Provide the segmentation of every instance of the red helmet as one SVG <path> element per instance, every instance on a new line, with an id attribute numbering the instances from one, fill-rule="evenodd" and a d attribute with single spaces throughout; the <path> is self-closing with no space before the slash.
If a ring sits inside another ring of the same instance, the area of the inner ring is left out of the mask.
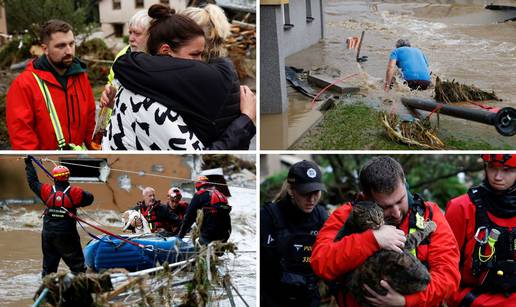
<path id="1" fill-rule="evenodd" d="M 496 166 L 512 167 L 516 167 L 516 156 L 512 154 L 482 154 L 481 156 L 484 162 L 494 162 Z"/>
<path id="2" fill-rule="evenodd" d="M 209 185 L 209 179 L 205 176 L 200 176 L 196 179 L 195 184 L 195 189 L 198 190 L 202 187 L 206 185 Z"/>
<path id="3" fill-rule="evenodd" d="M 68 181 L 70 173 L 69 169 L 66 166 L 58 165 L 52 170 L 52 174 L 55 180 L 58 181 Z"/>
<path id="4" fill-rule="evenodd" d="M 181 190 L 177 187 L 171 187 L 168 192 L 168 196 L 169 196 L 177 200 L 180 200 L 182 197 Z"/>

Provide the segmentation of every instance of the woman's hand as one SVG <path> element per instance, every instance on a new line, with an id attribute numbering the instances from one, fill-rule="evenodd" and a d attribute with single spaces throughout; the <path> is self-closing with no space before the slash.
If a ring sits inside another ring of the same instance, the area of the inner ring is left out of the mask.
<path id="1" fill-rule="evenodd" d="M 113 108 L 114 104 L 114 100 L 116 93 L 116 89 L 112 86 L 108 84 L 106 84 L 104 90 L 101 95 L 100 102 L 100 106 L 102 107 L 106 107 Z"/>
<path id="2" fill-rule="evenodd" d="M 255 94 L 251 91 L 249 87 L 244 85 L 245 86 L 240 86 L 240 107 L 241 113 L 242 113 L 248 116 L 255 124 L 256 120 L 256 98 Z"/>

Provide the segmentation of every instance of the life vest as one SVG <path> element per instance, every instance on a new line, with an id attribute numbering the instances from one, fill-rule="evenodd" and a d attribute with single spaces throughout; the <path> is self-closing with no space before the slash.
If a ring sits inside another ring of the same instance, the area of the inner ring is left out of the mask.
<path id="1" fill-rule="evenodd" d="M 71 197 L 69 193 L 71 186 L 66 187 L 65 191 L 58 191 L 55 186 L 52 186 L 50 193 L 45 201 L 46 209 L 44 214 L 53 218 L 63 218 L 67 215 L 66 211 L 62 209 L 63 207 L 67 209 L 73 209 L 74 205 Z"/>
<path id="2" fill-rule="evenodd" d="M 433 210 L 431 206 L 427 206 L 422 198 L 419 194 L 415 193 L 413 196 L 413 200 L 409 217 L 409 234 L 414 232 L 420 229 L 424 229 L 424 223 L 426 220 L 430 221 L 433 219 Z M 430 234 L 419 245 L 426 245 L 430 244 Z M 415 256 L 417 256 L 417 247 L 415 247 L 409 252 Z M 428 218 L 426 219 L 425 218 L 426 207 L 429 209 Z"/>
<path id="3" fill-rule="evenodd" d="M 511 227 L 513 228 L 499 226 L 490 219 L 487 213 L 487 207 L 484 198 L 488 196 L 484 190 L 478 187 L 473 187 L 467 191 L 469 197 L 476 208 L 475 219 L 475 229 L 485 229 L 484 234 L 478 233 L 480 241 L 481 240 L 486 238 L 480 237 L 493 229 L 499 230 L 500 234 L 494 245 L 494 255 L 489 259 L 483 259 L 478 255 L 480 254 L 484 255 L 491 252 L 489 244 L 476 242 L 473 254 L 472 275 L 477 276 L 489 269 L 500 266 L 502 262 L 512 262 L 513 267 L 516 260 L 516 227 Z"/>
<path id="4" fill-rule="evenodd" d="M 313 272 L 310 265 L 312 251 L 312 247 L 315 242 L 317 234 L 324 224 L 324 207 L 317 205 L 312 212 L 315 217 L 316 223 L 311 230 L 296 230 L 289 227 L 278 205 L 273 203 L 267 203 L 264 208 L 272 218 L 272 223 L 274 227 L 275 238 L 269 236 L 268 240 L 272 243 L 275 239 L 277 249 L 279 254 L 280 264 L 282 271 L 281 283 L 290 286 L 304 287 L 307 291 L 314 291 L 317 286 L 318 279 Z"/>
<path id="5" fill-rule="evenodd" d="M 181 201 L 183 200 L 179 201 L 175 209 L 173 210 L 175 214 L 179 217 L 180 220 L 183 220 L 188 206 L 188 203 L 185 201 Z"/>
<path id="6" fill-rule="evenodd" d="M 141 202 L 139 205 L 138 211 L 145 217 L 148 222 L 151 232 L 156 232 L 159 228 L 163 228 L 164 224 L 158 221 L 157 215 L 156 214 L 156 210 L 153 210 L 160 204 L 157 202 L 153 204 L 154 205 L 144 207 Z"/>
<path id="7" fill-rule="evenodd" d="M 197 193 L 201 194 L 206 192 L 210 193 L 209 198 L 209 204 L 203 206 L 203 213 L 215 216 L 222 214 L 229 214 L 232 209 L 228 202 L 227 198 L 219 190 L 214 189 L 212 190 L 202 190 Z"/>

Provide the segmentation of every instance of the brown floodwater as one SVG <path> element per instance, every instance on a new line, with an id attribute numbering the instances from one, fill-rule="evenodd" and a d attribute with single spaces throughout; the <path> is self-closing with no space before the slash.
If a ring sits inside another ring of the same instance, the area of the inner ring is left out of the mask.
<path id="1" fill-rule="evenodd" d="M 0 206 L 0 299 L 2 306 L 30 306 L 33 302 L 32 298 L 41 283 L 42 254 L 41 250 L 42 206 L 38 205 L 28 206 L 19 206 L 14 205 L 5 207 Z M 229 272 L 234 285 L 250 306 L 256 306 L 256 243 L 256 190 L 248 188 L 230 186 L 231 196 L 229 200 L 233 207 L 231 214 L 232 230 L 230 241 L 234 243 L 238 250 L 235 255 L 227 254 L 222 257 L 222 264 L 221 268 Z M 110 210 L 104 208 L 117 208 L 114 204 L 107 202 L 101 206 L 97 204 L 95 209 L 79 209 L 78 214 L 81 218 L 114 233 L 121 233 L 122 224 L 120 211 Z M 230 301 L 224 296 L 219 300 L 211 302 L 211 306 L 230 307 Z M 91 238 L 78 226 L 83 248 Z M 67 267 L 61 260 L 59 271 L 68 271 Z M 84 225 L 88 231 L 100 235 L 98 231 Z"/>
<path id="2" fill-rule="evenodd" d="M 516 16 L 516 12 L 492 11 L 484 9 L 484 0 L 443 1 L 424 1 L 420 0 L 404 1 L 362 1 L 328 0 L 324 9 L 325 19 L 325 38 L 319 43 L 291 56 L 286 59 L 286 64 L 308 70 L 321 69 L 332 74 L 337 71 L 336 79 L 358 73 L 357 77 L 345 81 L 346 84 L 359 86 L 367 104 L 376 108 L 403 113 L 408 112 L 401 104 L 401 96 L 433 97 L 433 88 L 419 92 L 410 92 L 406 86 L 398 85 L 386 94 L 383 90 L 383 83 L 388 57 L 398 38 L 408 38 L 413 46 L 421 49 L 427 56 L 433 75 L 446 79 L 454 79 L 462 83 L 476 86 L 484 90 L 494 90 L 503 101 L 486 104 L 502 107 L 508 106 L 516 108 L 516 22 L 502 22 Z M 497 133 L 495 128 L 481 124 L 440 115 L 440 134 L 451 135 L 466 140 L 478 140 L 499 148 L 512 147 L 516 144 L 516 136 L 504 137 Z M 293 131 L 310 111 L 309 104 L 311 98 L 289 99 L 288 135 Z M 360 55 L 368 56 L 368 60 L 360 65 L 355 62 L 355 51 L 347 49 L 346 39 L 351 36 L 360 36 L 362 31 L 366 31 Z M 266 122 L 269 130 L 279 130 L 273 127 L 268 115 L 263 115 L 262 122 Z M 286 134 L 264 135 L 262 130 L 262 140 L 279 137 Z M 504 3 L 516 5 L 516 1 L 508 1 Z"/>

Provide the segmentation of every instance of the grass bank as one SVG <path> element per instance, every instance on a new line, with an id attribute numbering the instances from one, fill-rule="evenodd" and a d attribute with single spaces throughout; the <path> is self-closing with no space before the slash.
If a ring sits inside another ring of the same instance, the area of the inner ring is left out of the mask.
<path id="1" fill-rule="evenodd" d="M 291 149 L 302 150 L 420 150 L 416 147 L 394 142 L 388 138 L 379 119 L 379 112 L 373 108 L 359 102 L 352 104 L 339 104 L 334 108 L 325 113 L 324 118 L 319 124 L 308 132 L 304 137 L 291 147 Z M 495 149 L 491 145 L 484 142 L 457 139 L 453 137 L 444 137 L 440 135 L 442 141 L 447 145 L 447 149 L 474 150 L 482 150 Z"/>

